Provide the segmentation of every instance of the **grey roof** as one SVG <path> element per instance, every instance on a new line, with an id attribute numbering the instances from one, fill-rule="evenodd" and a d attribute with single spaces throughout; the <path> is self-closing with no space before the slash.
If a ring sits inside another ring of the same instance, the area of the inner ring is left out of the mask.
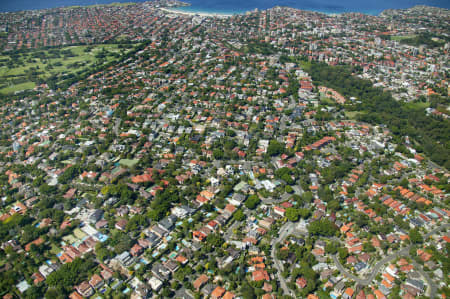
<path id="1" fill-rule="evenodd" d="M 165 218 L 158 222 L 158 225 L 168 231 L 171 231 L 173 228 L 174 227 L 174 223 L 166 217 L 167 218 Z"/>
<path id="2" fill-rule="evenodd" d="M 158 225 L 154 225 L 151 229 L 155 234 L 161 237 L 167 235 L 168 233 L 168 231 L 162 227 Z"/>
<path id="3" fill-rule="evenodd" d="M 410 279 L 406 279 L 406 284 L 407 284 L 420 290 L 423 290 L 424 289 L 424 285 L 423 281 L 419 280 Z"/>

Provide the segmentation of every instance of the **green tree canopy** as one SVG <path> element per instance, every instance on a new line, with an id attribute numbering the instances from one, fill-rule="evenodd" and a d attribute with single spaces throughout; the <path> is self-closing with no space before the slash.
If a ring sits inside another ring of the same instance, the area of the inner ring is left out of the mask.
<path id="1" fill-rule="evenodd" d="M 415 244 L 419 243 L 423 243 L 423 238 L 421 234 L 418 229 L 411 229 L 409 233 L 410 241 Z"/>
<path id="2" fill-rule="evenodd" d="M 249 209 L 255 209 L 261 201 L 260 199 L 257 195 L 253 194 L 252 196 L 251 194 L 245 202 L 245 206 Z"/>
<path id="3" fill-rule="evenodd" d="M 286 209 L 286 216 L 289 220 L 294 222 L 298 221 L 299 217 L 299 213 L 297 209 L 291 207 Z"/>
<path id="4" fill-rule="evenodd" d="M 335 235 L 335 234 L 338 230 L 336 226 L 333 222 L 328 219 L 324 218 L 325 219 L 318 220 L 313 222 L 309 224 L 308 229 L 309 233 L 313 235 L 331 236 Z"/>

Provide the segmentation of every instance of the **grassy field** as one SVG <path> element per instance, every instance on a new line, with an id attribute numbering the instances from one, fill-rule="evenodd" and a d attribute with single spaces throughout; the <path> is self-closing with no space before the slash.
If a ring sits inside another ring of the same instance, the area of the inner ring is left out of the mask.
<path id="1" fill-rule="evenodd" d="M 356 117 L 361 113 L 357 111 L 345 111 L 345 115 L 347 119 L 352 120 L 356 120 Z"/>
<path id="2" fill-rule="evenodd" d="M 335 103 L 331 98 L 324 96 L 326 95 L 321 94 L 320 100 L 321 104 L 330 105 L 335 105 Z"/>
<path id="3" fill-rule="evenodd" d="M 55 255 L 60 252 L 61 252 L 61 248 L 58 248 L 55 244 L 51 244 L 50 254 L 51 253 Z"/>
<path id="4" fill-rule="evenodd" d="M 409 108 L 416 109 L 425 109 L 429 107 L 430 103 L 426 102 L 420 102 L 417 101 L 413 102 L 405 103 L 405 106 Z"/>
<path id="5" fill-rule="evenodd" d="M 31 89 L 35 87 L 35 82 L 39 79 L 45 79 L 54 76 L 59 77 L 64 75 L 73 74 L 86 69 L 96 63 L 107 63 L 116 57 L 120 52 L 117 44 L 100 44 L 102 45 L 79 46 L 71 46 L 58 49 L 37 50 L 21 53 L 9 53 L 0 55 L 0 93 L 5 94 L 22 90 Z"/>
<path id="6" fill-rule="evenodd" d="M 391 36 L 391 40 L 398 41 L 405 40 L 403 39 L 408 39 L 416 37 L 416 35 L 407 35 L 405 36 Z"/>
<path id="7" fill-rule="evenodd" d="M 125 166 L 129 168 L 131 168 L 139 162 L 139 160 L 135 159 L 132 160 L 128 159 L 121 159 L 119 162 L 119 164 Z"/>
<path id="8" fill-rule="evenodd" d="M 7 94 L 13 93 L 19 91 L 32 89 L 37 85 L 33 82 L 27 82 L 23 83 L 15 84 L 11 83 L 11 85 L 0 89 L 0 93 Z"/>

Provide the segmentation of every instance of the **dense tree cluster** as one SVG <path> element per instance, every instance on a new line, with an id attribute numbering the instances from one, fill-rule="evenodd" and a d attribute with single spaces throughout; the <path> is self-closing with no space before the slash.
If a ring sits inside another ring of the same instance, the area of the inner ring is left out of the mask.
<path id="1" fill-rule="evenodd" d="M 335 234 L 338 230 L 336 226 L 333 222 L 328 219 L 323 218 L 325 219 L 314 221 L 309 224 L 308 229 L 309 233 L 313 235 L 330 236 L 334 236 Z"/>
<path id="2" fill-rule="evenodd" d="M 259 197 L 256 195 L 252 195 L 246 200 L 245 205 L 248 209 L 255 209 L 261 201 Z"/>
<path id="3" fill-rule="evenodd" d="M 77 284 L 88 278 L 91 271 L 96 265 L 92 257 L 87 257 L 82 259 L 77 257 L 73 262 L 62 265 L 60 269 L 50 274 L 47 278 L 46 283 L 51 287 L 57 287 L 61 291 L 66 293 L 70 292 L 72 286 Z"/>
<path id="4" fill-rule="evenodd" d="M 434 161 L 440 165 L 444 165 L 447 169 L 450 168 L 450 136 L 448 133 L 450 130 L 450 120 L 446 119 L 438 119 L 434 117 L 427 116 L 423 110 L 412 108 L 395 100 L 391 94 L 373 86 L 372 82 L 353 76 L 352 69 L 346 66 L 338 66 L 334 67 L 321 63 L 312 62 L 308 64 L 308 70 L 314 81 L 318 85 L 325 85 L 336 90 L 348 98 L 353 97 L 362 102 L 353 108 L 361 112 L 360 120 L 371 123 L 387 125 L 397 139 L 407 136 L 413 138 L 418 144 L 417 149 L 422 151 Z"/>

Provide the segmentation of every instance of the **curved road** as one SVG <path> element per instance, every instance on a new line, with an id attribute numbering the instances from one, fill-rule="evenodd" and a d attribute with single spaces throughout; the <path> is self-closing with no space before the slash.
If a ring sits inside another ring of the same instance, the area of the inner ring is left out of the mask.
<path id="1" fill-rule="evenodd" d="M 437 290 L 437 286 L 436 285 L 430 277 L 423 269 L 421 265 L 414 261 L 416 260 L 412 259 L 411 258 L 413 266 L 417 269 L 417 270 L 425 279 L 427 282 L 427 283 L 429 286 L 428 290 L 430 294 L 429 295 L 430 298 L 434 298 L 436 294 Z"/>
<path id="2" fill-rule="evenodd" d="M 383 265 L 392 260 L 397 258 L 401 256 L 409 256 L 409 251 L 412 245 L 410 245 L 384 258 L 376 263 L 370 275 L 366 278 L 362 278 L 350 273 L 342 266 L 337 257 L 337 254 L 332 256 L 333 260 L 339 271 L 349 278 L 362 285 L 367 285 L 371 283 Z M 427 273 L 422 269 L 421 265 L 418 264 L 413 260 L 412 264 L 425 279 L 426 279 L 430 289 L 430 297 L 433 299 L 436 293 L 437 287 Z M 428 233 L 424 236 L 424 240 L 428 239 L 431 236 L 437 232 L 445 228 L 450 228 L 450 224 L 448 223 L 440 226 L 434 229 Z"/>
<path id="3" fill-rule="evenodd" d="M 428 233 L 424 236 L 424 240 L 427 239 L 434 234 L 439 231 L 440 231 L 445 228 L 450 228 L 450 223 L 445 223 L 447 224 L 444 224 L 434 229 Z"/>

